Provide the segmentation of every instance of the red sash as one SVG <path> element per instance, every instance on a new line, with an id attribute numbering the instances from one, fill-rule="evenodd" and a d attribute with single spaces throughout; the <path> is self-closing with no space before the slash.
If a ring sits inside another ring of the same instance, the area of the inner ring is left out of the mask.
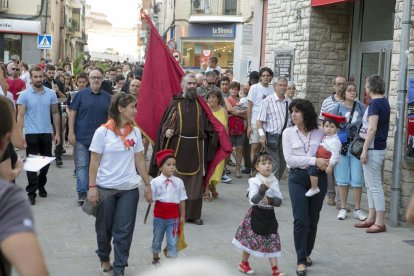
<path id="1" fill-rule="evenodd" d="M 170 219 L 179 218 L 179 204 L 175 203 L 168 203 L 157 201 L 155 202 L 154 213 L 154 217 L 165 219 Z"/>
<path id="2" fill-rule="evenodd" d="M 318 158 L 330 159 L 332 154 L 330 153 L 332 152 L 330 152 L 320 145 L 318 148 L 316 155 L 317 159 Z"/>

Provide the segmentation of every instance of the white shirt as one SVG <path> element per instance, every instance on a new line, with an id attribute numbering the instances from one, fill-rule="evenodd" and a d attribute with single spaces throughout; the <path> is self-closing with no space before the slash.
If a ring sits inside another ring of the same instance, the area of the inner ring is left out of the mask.
<path id="1" fill-rule="evenodd" d="M 332 165 L 336 165 L 338 162 L 340 157 L 340 153 L 342 145 L 336 133 L 335 135 L 328 136 L 324 136 L 320 145 L 331 153 L 331 157 L 329 163 Z"/>
<path id="2" fill-rule="evenodd" d="M 264 99 L 268 96 L 274 93 L 274 89 L 272 85 L 267 86 L 269 87 L 264 87 L 261 83 L 257 83 L 257 84 L 252 85 L 247 96 L 248 101 L 252 102 L 253 104 L 252 108 L 251 121 L 251 126 L 256 129 L 256 123 L 258 116 L 260 107 Z"/>
<path id="3" fill-rule="evenodd" d="M 287 128 L 289 125 L 289 114 L 288 107 L 291 101 L 291 100 L 286 97 L 282 100 L 277 97 L 275 92 L 264 99 L 260 107 L 257 120 L 264 122 L 263 127 L 266 132 L 273 134 L 281 134 L 286 120 L 286 116 L 288 116 L 286 124 Z"/>
<path id="4" fill-rule="evenodd" d="M 136 126 L 134 129 L 126 138 L 134 141 L 136 143 L 130 149 L 126 149 L 121 137 L 116 135 L 115 133 L 103 126 L 100 126 L 95 132 L 89 149 L 91 152 L 95 152 L 101 155 L 101 158 L 97 174 L 96 184 L 103 188 L 123 190 L 130 190 L 138 187 L 141 183 L 141 179 L 136 170 L 134 157 L 135 153 L 142 152 L 144 149 L 140 130 Z"/>
<path id="5" fill-rule="evenodd" d="M 280 189 L 278 180 L 277 180 L 272 173 L 270 177 L 265 177 L 257 173 L 255 177 L 253 177 L 248 180 L 249 184 L 249 201 L 251 205 L 257 205 L 266 207 L 270 207 L 267 205 L 263 204 L 262 200 L 258 204 L 254 204 L 251 200 L 259 191 L 260 185 L 266 183 L 271 183 L 269 189 L 265 192 L 265 196 L 268 197 L 277 197 L 281 199 L 283 199 Z"/>
<path id="6" fill-rule="evenodd" d="M 30 74 L 29 71 L 25 71 L 20 77 L 20 80 L 21 78 L 24 82 L 25 80 L 26 86 L 27 87 L 31 86 Z"/>
<path id="7" fill-rule="evenodd" d="M 153 197 L 153 201 L 158 201 L 166 203 L 179 203 L 187 199 L 187 195 L 183 181 L 179 177 L 172 176 L 168 178 L 161 173 L 158 177 L 152 179 L 151 184 L 151 188 Z"/>
<path id="8" fill-rule="evenodd" d="M 221 67 L 217 65 L 215 68 L 207 67 L 206 72 L 207 72 L 215 70 L 219 71 L 220 75 L 222 70 Z"/>

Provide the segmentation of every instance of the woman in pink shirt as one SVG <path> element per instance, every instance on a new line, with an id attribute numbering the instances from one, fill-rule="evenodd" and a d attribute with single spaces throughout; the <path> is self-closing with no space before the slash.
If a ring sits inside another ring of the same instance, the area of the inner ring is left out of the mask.
<path id="1" fill-rule="evenodd" d="M 318 128 L 317 119 L 317 115 L 312 104 L 309 100 L 301 99 L 295 99 L 290 103 L 289 108 L 294 126 L 287 128 L 283 133 L 282 141 L 283 147 L 283 151 L 287 166 L 290 168 L 288 182 L 289 189 L 292 205 L 294 221 L 294 239 L 297 256 L 297 266 L 296 274 L 300 276 L 306 275 L 307 267 L 312 265 L 312 261 L 310 257 L 315 241 L 319 216 L 323 203 L 327 188 L 327 180 L 325 172 L 320 174 L 318 184 L 321 192 L 311 197 L 306 197 L 305 193 L 311 186 L 310 179 L 307 173 L 307 168 L 312 165 L 317 166 L 321 171 L 325 171 L 329 163 L 329 159 L 316 158 L 316 153 L 324 134 L 322 129 Z"/>

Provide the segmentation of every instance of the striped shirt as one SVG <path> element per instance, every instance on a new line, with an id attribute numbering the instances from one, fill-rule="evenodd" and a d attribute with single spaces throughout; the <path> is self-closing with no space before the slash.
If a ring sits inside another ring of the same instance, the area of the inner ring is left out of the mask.
<path id="1" fill-rule="evenodd" d="M 338 102 L 335 97 L 335 94 L 332 94 L 332 95 L 328 97 L 323 101 L 320 111 L 319 119 L 322 120 L 324 120 L 324 116 L 322 116 L 322 113 L 325 112 L 331 113 L 331 112 Z"/>
<path id="2" fill-rule="evenodd" d="M 264 99 L 260 107 L 257 120 L 264 122 L 263 127 L 266 132 L 272 134 L 281 134 L 286 118 L 290 114 L 286 114 L 287 110 L 287 106 L 289 105 L 291 100 L 287 98 L 281 99 L 278 98 L 275 93 L 274 93 Z M 288 121 L 286 126 L 289 126 L 289 117 Z"/>

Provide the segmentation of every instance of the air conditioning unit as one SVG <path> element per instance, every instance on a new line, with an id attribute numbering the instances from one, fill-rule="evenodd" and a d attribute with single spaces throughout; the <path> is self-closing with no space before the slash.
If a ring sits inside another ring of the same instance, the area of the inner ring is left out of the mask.
<path id="1" fill-rule="evenodd" d="M 192 9 L 196 11 L 203 11 L 205 6 L 205 0 L 192 0 Z"/>

